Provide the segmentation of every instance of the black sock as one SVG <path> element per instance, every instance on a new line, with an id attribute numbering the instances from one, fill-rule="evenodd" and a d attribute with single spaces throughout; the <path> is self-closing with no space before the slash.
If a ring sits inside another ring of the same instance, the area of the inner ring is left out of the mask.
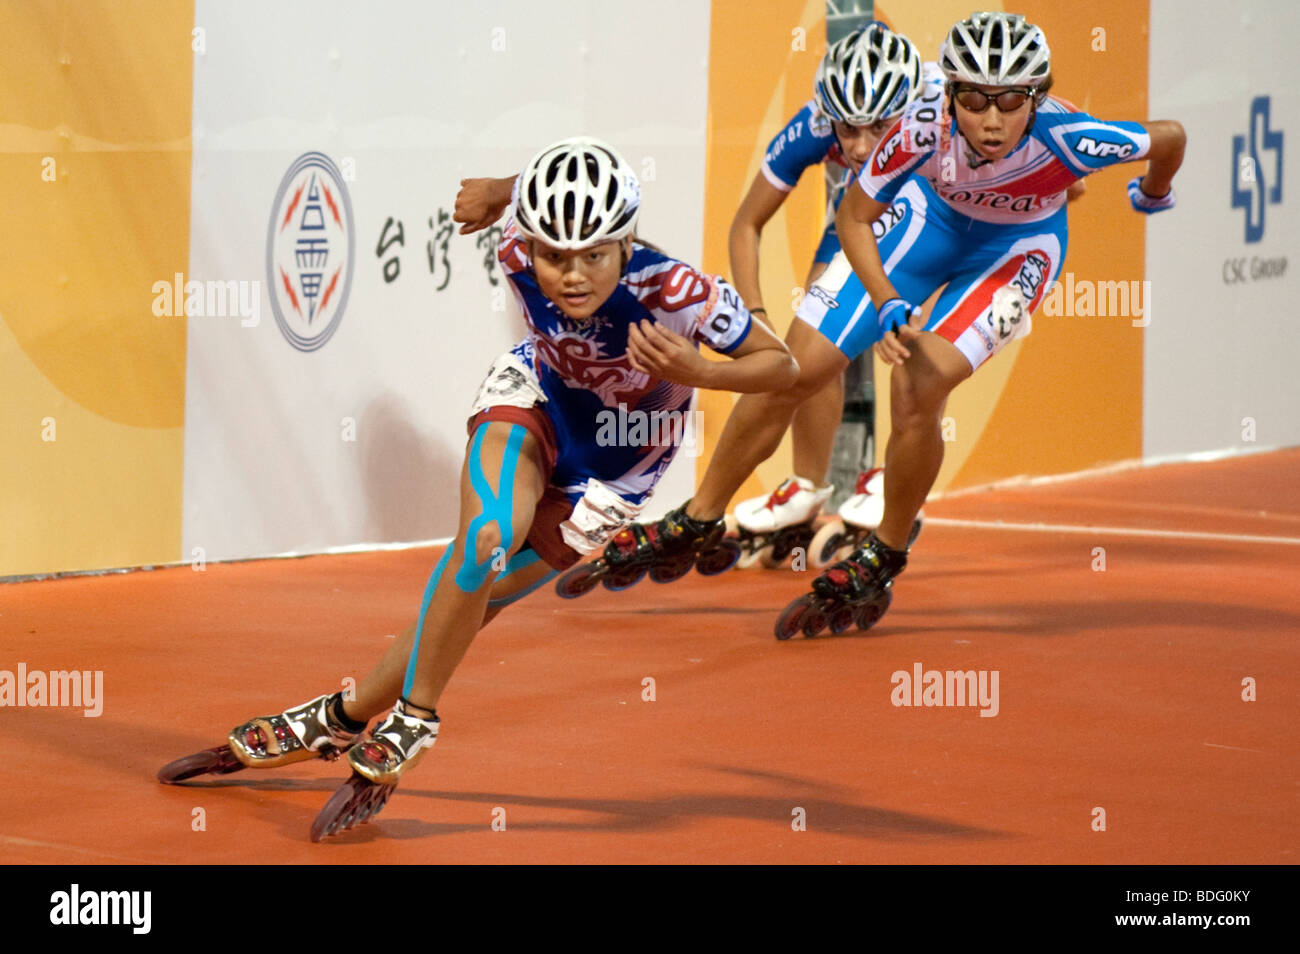
<path id="1" fill-rule="evenodd" d="M 359 722 L 347 716 L 343 707 L 343 695 L 341 692 L 334 694 L 329 704 L 328 709 L 329 715 L 337 725 L 350 732 L 360 732 L 366 728 L 367 723 L 363 721 Z"/>
<path id="2" fill-rule="evenodd" d="M 407 715 L 427 721 L 434 722 L 439 721 L 437 714 L 435 709 L 429 709 L 415 704 L 405 697 L 400 697 L 400 700 Z"/>

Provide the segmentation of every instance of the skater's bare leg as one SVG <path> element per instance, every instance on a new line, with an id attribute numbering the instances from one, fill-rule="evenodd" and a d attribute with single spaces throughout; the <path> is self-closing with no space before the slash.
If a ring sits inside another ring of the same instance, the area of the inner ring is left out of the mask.
<path id="1" fill-rule="evenodd" d="M 541 560 L 498 581 L 494 579 L 523 544 L 545 486 L 542 459 L 536 440 L 519 426 L 523 438 L 512 441 L 515 425 L 494 422 L 483 429 L 482 441 L 471 439 L 461 477 L 461 508 L 459 533 L 440 559 L 426 590 L 427 605 L 418 653 L 413 655 L 417 624 L 412 622 L 394 641 L 374 669 L 358 684 L 355 699 L 344 704 L 346 716 L 362 723 L 389 709 L 403 693 L 420 708 L 433 709 L 441 692 L 478 630 L 498 612 L 488 610 L 489 599 L 509 596 L 551 571 Z M 509 459 L 513 492 L 502 493 L 502 470 Z"/>
<path id="2" fill-rule="evenodd" d="M 841 420 L 844 402 L 844 374 L 836 374 L 821 390 L 812 394 L 796 409 L 791 426 L 794 474 L 811 481 L 819 487 L 825 485 L 830 467 L 836 434 Z"/>
<path id="3" fill-rule="evenodd" d="M 543 459 L 536 440 L 519 425 L 494 423 L 479 428 L 473 436 L 462 473 L 460 529 L 435 571 L 426 591 L 422 630 L 416 632 L 402 693 L 414 705 L 432 712 L 450 678 L 485 619 L 494 580 L 524 543 L 545 486 Z"/>
<path id="4" fill-rule="evenodd" d="M 410 656 L 416 624 L 413 620 L 396 638 L 375 667 L 356 687 L 355 699 L 344 703 L 343 708 L 348 717 L 359 722 L 366 722 L 390 708 L 401 693 Z M 497 603 L 517 594 L 552 575 L 554 571 L 540 559 L 534 563 L 499 579 L 493 584 L 491 602 Z M 503 610 L 505 605 L 489 605 L 483 620 L 484 627 Z"/>
<path id="5" fill-rule="evenodd" d="M 801 320 L 795 319 L 785 340 L 800 367 L 800 376 L 795 385 L 785 391 L 741 395 L 731 414 L 699 488 L 686 511 L 689 516 L 701 520 L 715 520 L 723 516 L 733 495 L 758 464 L 767 459 L 776 450 L 798 407 L 809 397 L 819 392 L 835 379 L 841 377 L 848 362 L 844 355 L 820 333 Z"/>
<path id="6" fill-rule="evenodd" d="M 949 392 L 973 373 L 969 361 L 952 343 L 934 333 L 921 332 L 906 344 L 912 354 L 904 363 L 893 368 L 891 376 L 891 431 L 885 455 L 885 511 L 876 535 L 886 546 L 901 550 L 906 548 L 913 524 L 940 470 L 944 453 L 941 419 Z"/>
<path id="7" fill-rule="evenodd" d="M 840 374 L 832 377 L 821 390 L 810 395 L 796 409 L 791 426 L 791 433 L 794 475 L 811 481 L 819 487 L 825 484 L 829 471 L 835 438 L 842 415 L 844 399 L 844 375 Z M 828 266 L 828 262 L 814 262 L 803 287 L 811 288 Z M 796 317 L 794 324 L 805 324 Z"/>

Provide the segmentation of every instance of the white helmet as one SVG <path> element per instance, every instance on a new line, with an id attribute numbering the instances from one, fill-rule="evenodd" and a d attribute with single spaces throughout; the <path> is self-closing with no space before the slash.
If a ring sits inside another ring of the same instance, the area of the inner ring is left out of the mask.
<path id="1" fill-rule="evenodd" d="M 1050 51 L 1042 30 L 1026 21 L 1022 15 L 999 12 L 976 12 L 967 20 L 955 23 L 940 50 L 939 65 L 949 81 L 998 86 L 1039 86 L 1050 74 Z"/>
<path id="2" fill-rule="evenodd" d="M 621 239 L 633 233 L 640 205 L 640 187 L 636 175 L 613 147 L 594 137 L 574 137 L 549 145 L 532 158 L 516 181 L 514 220 L 522 235 L 562 249 L 571 250 Z"/>
<path id="3" fill-rule="evenodd" d="M 880 22 L 872 22 L 864 29 L 852 33 L 833 44 L 822 59 L 815 80 L 816 99 L 822 111 L 832 119 L 855 125 L 868 125 L 897 117 L 921 90 L 922 60 L 919 51 L 906 37 L 892 32 Z"/>

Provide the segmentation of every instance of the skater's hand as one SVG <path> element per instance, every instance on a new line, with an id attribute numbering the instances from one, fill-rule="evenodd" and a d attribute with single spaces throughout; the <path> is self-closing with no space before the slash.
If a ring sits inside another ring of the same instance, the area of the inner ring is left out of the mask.
<path id="1" fill-rule="evenodd" d="M 708 371 L 710 362 L 700 354 L 692 341 L 655 322 L 644 319 L 629 326 L 627 354 L 632 367 L 653 377 L 691 386 L 700 386 Z"/>
<path id="2" fill-rule="evenodd" d="M 488 227 L 498 220 L 510 203 L 513 179 L 470 178 L 461 180 L 461 187 L 454 204 L 453 221 L 463 223 L 459 234 L 469 234 Z"/>
<path id="3" fill-rule="evenodd" d="M 875 346 L 875 352 L 887 365 L 902 365 L 911 354 L 905 345 L 920 336 L 924 322 L 920 309 L 901 299 L 895 298 L 886 302 L 879 310 L 879 318 L 883 333 L 881 339 Z"/>

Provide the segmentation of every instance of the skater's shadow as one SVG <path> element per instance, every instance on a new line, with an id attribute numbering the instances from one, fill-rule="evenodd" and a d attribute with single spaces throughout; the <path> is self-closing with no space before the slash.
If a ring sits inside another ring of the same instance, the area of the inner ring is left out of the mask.
<path id="1" fill-rule="evenodd" d="M 844 788 L 808 779 L 718 765 L 694 766 L 744 778 L 781 789 L 774 794 L 709 792 L 670 795 L 648 799 L 559 797 L 503 792 L 401 789 L 377 821 L 326 840 L 340 843 L 367 842 L 382 838 L 414 839 L 485 830 L 485 823 L 468 824 L 434 823 L 392 815 L 398 796 L 477 804 L 503 810 L 509 831 L 638 834 L 663 832 L 681 828 L 699 819 L 730 819 L 740 822 L 769 822 L 785 829 L 797 816 L 808 829 L 859 839 L 940 838 L 974 841 L 1015 837 L 1014 833 L 960 824 L 942 818 L 851 803 Z M 526 809 L 573 812 L 586 816 L 572 819 L 519 819 Z"/>
<path id="2" fill-rule="evenodd" d="M 387 393 L 367 404 L 356 427 L 357 458 L 367 510 L 362 538 L 366 540 L 393 541 L 425 540 L 455 534 L 460 509 L 455 495 L 436 492 L 438 488 L 458 487 L 463 447 L 446 445 L 435 435 L 422 433 L 414 423 L 415 411 L 397 394 Z"/>
<path id="3" fill-rule="evenodd" d="M 373 822 L 325 839 L 326 844 L 362 844 L 381 839 L 410 840 L 484 831 L 486 823 L 433 822 L 400 817 L 401 803 L 410 798 L 467 803 L 503 809 L 508 831 L 637 834 L 671 831 L 702 818 L 771 823 L 784 827 L 791 824 L 797 810 L 809 829 L 860 839 L 940 837 L 967 841 L 1013 837 L 1009 832 L 960 824 L 936 817 L 879 808 L 849 801 L 847 788 L 809 779 L 724 765 L 698 764 L 689 767 L 723 773 L 777 791 L 770 794 L 735 792 L 698 792 L 643 799 L 560 797 L 497 791 L 458 791 L 401 787 L 382 814 Z M 179 785 L 197 789 L 243 789 L 252 792 L 333 792 L 338 786 L 338 779 L 253 778 L 193 780 Z M 258 801 L 258 809 L 289 838 L 298 839 L 314 818 L 313 811 Z M 526 809 L 577 813 L 575 818 L 520 819 Z"/>

